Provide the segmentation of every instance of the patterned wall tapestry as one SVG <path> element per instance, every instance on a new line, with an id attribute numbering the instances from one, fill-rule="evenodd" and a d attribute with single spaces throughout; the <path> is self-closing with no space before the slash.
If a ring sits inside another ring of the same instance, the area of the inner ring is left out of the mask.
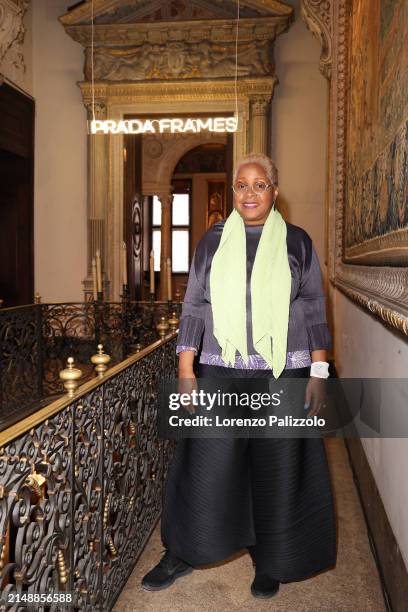
<path id="1" fill-rule="evenodd" d="M 408 153 L 408 0 L 353 0 L 350 28 L 349 83 L 347 145 L 347 190 L 344 239 L 346 261 L 360 263 L 406 265 L 408 261 Z"/>

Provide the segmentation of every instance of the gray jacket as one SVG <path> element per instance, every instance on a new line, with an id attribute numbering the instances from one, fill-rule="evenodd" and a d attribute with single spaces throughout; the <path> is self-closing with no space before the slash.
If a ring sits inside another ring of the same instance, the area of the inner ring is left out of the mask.
<path id="1" fill-rule="evenodd" d="M 311 362 L 310 351 L 331 348 L 331 337 L 327 324 L 320 266 L 311 238 L 302 228 L 286 222 L 287 228 L 287 250 L 292 279 L 289 314 L 287 354 L 286 368 L 309 366 Z M 225 220 L 214 224 L 199 241 L 192 260 L 186 292 L 182 308 L 177 343 L 177 353 L 189 349 L 200 353 L 200 362 L 226 366 L 221 357 L 221 349 L 213 333 L 213 321 L 209 280 L 212 258 L 219 244 Z M 252 268 L 263 225 L 246 226 L 247 270 L 247 329 L 248 351 L 250 357 L 249 368 L 260 369 L 270 369 L 253 347 L 252 335 L 250 281 Z M 241 357 L 238 353 L 235 367 L 245 367 Z"/>

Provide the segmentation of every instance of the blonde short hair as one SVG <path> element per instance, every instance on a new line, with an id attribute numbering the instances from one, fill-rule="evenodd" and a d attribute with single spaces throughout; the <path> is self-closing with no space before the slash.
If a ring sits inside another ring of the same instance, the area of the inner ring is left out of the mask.
<path id="1" fill-rule="evenodd" d="M 240 159 L 238 164 L 234 173 L 233 179 L 234 184 L 237 178 L 240 167 L 247 164 L 257 164 L 261 166 L 264 170 L 266 175 L 272 184 L 276 186 L 278 185 L 278 171 L 275 164 L 271 158 L 264 154 L 256 153 L 252 153 Z"/>

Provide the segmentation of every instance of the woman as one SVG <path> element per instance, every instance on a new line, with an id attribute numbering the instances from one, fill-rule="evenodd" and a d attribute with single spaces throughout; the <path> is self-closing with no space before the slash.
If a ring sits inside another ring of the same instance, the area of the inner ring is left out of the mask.
<path id="1" fill-rule="evenodd" d="M 242 159 L 234 175 L 234 209 L 227 220 L 215 223 L 199 242 L 192 261 L 178 334 L 179 378 L 194 382 L 193 360 L 203 338 L 198 377 L 221 378 L 306 377 L 305 407 L 310 415 L 317 414 L 324 400 L 324 379 L 328 376 L 327 350 L 331 342 L 326 320 L 320 266 L 311 239 L 303 229 L 284 221 L 274 205 L 278 192 L 276 168 L 268 156 L 254 154 Z M 255 577 L 250 589 L 254 596 L 266 598 L 275 595 L 280 583 L 298 580 L 335 565 L 336 539 L 332 493 L 324 445 L 322 438 L 299 438 L 243 439 L 184 439 L 179 442 L 167 479 L 162 518 L 162 538 L 167 550 L 159 563 L 141 581 L 146 591 L 166 588 L 178 577 L 190 573 L 194 566 L 218 562 L 245 547 L 249 550 L 255 566 Z"/>

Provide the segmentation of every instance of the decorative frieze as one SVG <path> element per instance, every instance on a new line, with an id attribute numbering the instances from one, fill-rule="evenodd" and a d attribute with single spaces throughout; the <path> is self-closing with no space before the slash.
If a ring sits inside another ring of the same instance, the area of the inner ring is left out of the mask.
<path id="1" fill-rule="evenodd" d="M 97 47 L 94 52 L 94 78 L 99 81 L 134 81 L 164 79 L 211 78 L 234 77 L 236 69 L 239 77 L 248 76 L 263 76 L 271 73 L 273 69 L 271 62 L 272 51 L 268 41 L 250 41 L 238 44 L 238 61 L 236 67 L 235 52 L 235 43 L 231 42 L 220 44 L 206 40 L 196 43 L 189 43 L 180 41 L 163 44 L 153 44 L 147 43 L 137 46 L 119 48 L 107 46 Z M 85 73 L 85 79 L 91 81 L 92 51 L 88 46 L 86 50 Z"/>

